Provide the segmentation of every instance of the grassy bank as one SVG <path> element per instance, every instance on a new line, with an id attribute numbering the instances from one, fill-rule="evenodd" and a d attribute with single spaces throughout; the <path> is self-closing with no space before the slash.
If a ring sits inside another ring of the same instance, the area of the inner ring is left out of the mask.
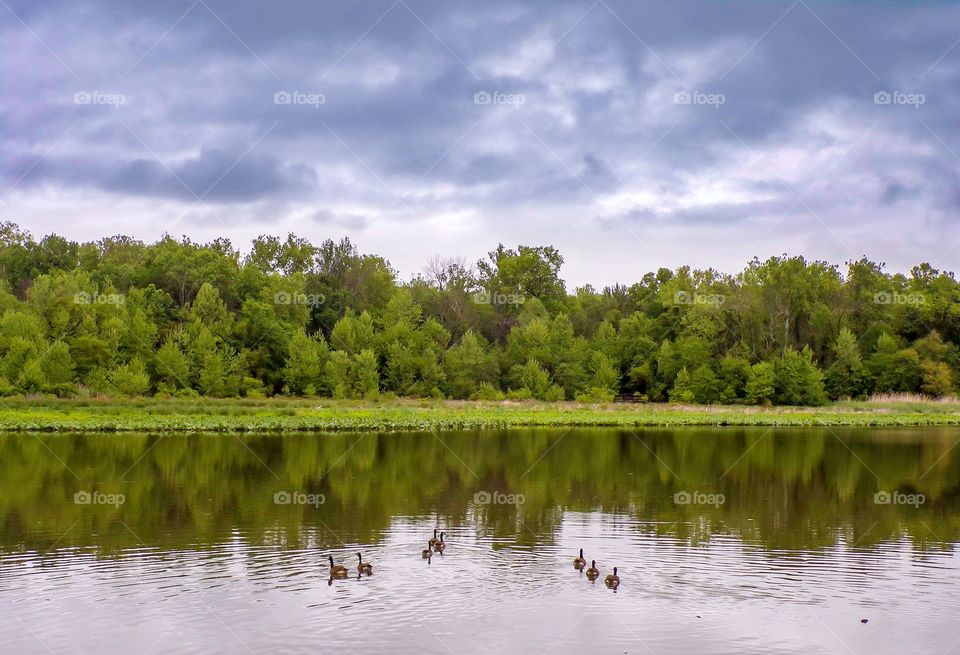
<path id="1" fill-rule="evenodd" d="M 203 400 L 155 399 L 33 399 L 7 398 L 0 401 L 0 431 L 87 431 L 230 432 L 469 429 L 544 426 L 818 426 L 911 426 L 960 424 L 960 403 L 916 402 L 845 402 L 819 408 L 667 405 L 661 404 L 621 404 L 583 405 L 572 403 L 432 401 L 402 399 L 379 402 L 335 401 L 327 399 Z"/>

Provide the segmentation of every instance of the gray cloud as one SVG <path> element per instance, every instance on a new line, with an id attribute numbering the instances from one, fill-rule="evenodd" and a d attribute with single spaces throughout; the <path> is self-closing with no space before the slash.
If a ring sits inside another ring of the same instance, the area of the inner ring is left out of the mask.
<path id="1" fill-rule="evenodd" d="M 959 96 L 960 48 L 950 50 L 960 8 L 939 3 L 897 4 L 650 2 L 467 2 L 239 3 L 222 0 L 177 3 L 14 1 L 9 6 L 30 28 L 13 19 L 2 22 L 0 41 L 10 55 L 0 62 L 0 145 L 6 154 L 0 169 L 9 218 L 58 226 L 30 202 L 41 193 L 66 207 L 81 195 L 109 212 L 114 197 L 125 203 L 114 219 L 121 227 L 132 203 L 151 222 L 177 220 L 175 208 L 157 214 L 156 198 L 191 207 L 196 195 L 208 203 L 243 207 L 245 216 L 270 216 L 279 228 L 358 233 L 395 244 L 383 254 L 402 261 L 404 248 L 393 231 L 410 222 L 432 224 L 438 251 L 477 255 L 496 241 L 564 239 L 594 262 L 596 279 L 609 280 L 618 271 L 614 255 L 601 259 L 624 220 L 650 244 L 667 238 L 648 268 L 682 258 L 707 265 L 737 267 L 739 254 L 671 246 L 678 231 L 717 227 L 735 243 L 750 239 L 756 225 L 781 220 L 791 225 L 760 245 L 776 252 L 821 248 L 832 256 L 854 239 L 869 248 L 868 231 L 879 223 L 910 222 L 915 241 L 874 255 L 902 268 L 930 256 L 926 243 L 938 243 L 937 229 L 954 235 L 960 198 L 960 134 L 951 110 Z M 73 101 L 77 92 L 123 94 L 121 107 Z M 923 95 L 923 104 L 874 103 L 879 92 Z M 87 219 L 64 215 L 64 232 Z M 278 91 L 295 95 L 290 103 L 274 102 Z M 479 91 L 499 99 L 476 105 Z M 568 232 L 550 229 L 551 220 L 569 227 Z"/>

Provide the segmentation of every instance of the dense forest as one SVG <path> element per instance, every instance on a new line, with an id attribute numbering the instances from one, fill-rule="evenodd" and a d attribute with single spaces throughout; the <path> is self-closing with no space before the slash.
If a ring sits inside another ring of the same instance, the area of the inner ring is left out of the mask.
<path id="1" fill-rule="evenodd" d="M 316 395 L 367 399 L 383 395 L 485 399 L 521 399 L 603 401 L 625 393 L 649 401 L 815 405 L 839 398 L 856 398 L 879 392 L 918 392 L 938 397 L 953 393 L 960 363 L 960 289 L 953 275 L 922 263 L 906 275 L 885 273 L 883 265 L 864 258 L 839 266 L 787 255 L 749 262 L 736 276 L 710 270 L 662 269 L 599 291 L 587 285 L 569 292 L 560 276 L 563 258 L 552 246 L 498 247 L 477 263 L 436 257 L 413 279 L 403 282 L 385 258 L 362 253 L 347 239 L 314 245 L 299 237 L 260 236 L 244 254 L 223 238 L 204 244 L 168 236 L 150 245 L 123 235 L 80 244 L 53 234 L 37 240 L 13 222 L 0 225 L 0 394 L 232 396 Z"/>

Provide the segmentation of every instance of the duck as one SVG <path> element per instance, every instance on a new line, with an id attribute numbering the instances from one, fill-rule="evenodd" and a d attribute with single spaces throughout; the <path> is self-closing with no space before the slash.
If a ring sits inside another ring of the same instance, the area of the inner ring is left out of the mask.
<path id="1" fill-rule="evenodd" d="M 433 544 L 433 547 L 436 552 L 441 552 L 445 549 L 446 543 L 445 545 L 444 538 L 445 532 L 441 532 L 439 540 Z"/>
<path id="2" fill-rule="evenodd" d="M 607 575 L 605 578 L 605 585 L 610 588 L 617 588 L 620 583 L 620 579 L 617 573 L 617 567 L 613 567 L 613 574 Z"/>
<path id="3" fill-rule="evenodd" d="M 573 565 L 575 569 L 580 570 L 586 565 L 586 561 L 583 556 L 583 549 L 581 548 L 579 552 L 579 556 L 573 560 Z"/>
<path id="4" fill-rule="evenodd" d="M 600 573 L 598 569 L 596 568 L 596 564 L 595 560 L 591 560 L 591 567 L 586 570 L 586 575 L 589 580 L 594 581 L 598 577 Z"/>
<path id="5" fill-rule="evenodd" d="M 431 545 L 428 541 L 428 545 L 426 549 L 422 551 L 421 556 L 422 554 L 422 558 L 426 559 L 430 559 L 432 556 L 433 551 L 431 549 Z"/>
<path id="6" fill-rule="evenodd" d="M 328 556 L 330 565 L 329 571 L 332 578 L 346 578 L 348 573 L 346 567 L 339 565 L 335 565 L 332 556 Z"/>
<path id="7" fill-rule="evenodd" d="M 357 570 L 360 573 L 372 574 L 372 564 L 363 562 L 361 553 L 357 553 L 358 557 L 358 561 Z"/>
<path id="8" fill-rule="evenodd" d="M 432 546 L 436 545 L 440 540 L 437 536 L 438 530 L 434 528 L 433 538 L 429 540 L 429 545 Z"/>

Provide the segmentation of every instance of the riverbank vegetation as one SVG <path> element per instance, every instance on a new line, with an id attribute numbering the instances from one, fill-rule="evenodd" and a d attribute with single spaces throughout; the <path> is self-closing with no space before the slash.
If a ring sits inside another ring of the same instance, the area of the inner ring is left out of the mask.
<path id="1" fill-rule="evenodd" d="M 960 371 L 960 290 L 952 274 L 920 264 L 907 275 L 884 273 L 882 264 L 863 259 L 839 266 L 787 256 L 752 261 L 737 275 L 687 268 L 633 274 L 623 284 L 597 290 L 587 285 L 569 292 L 559 274 L 564 258 L 553 247 L 499 247 L 473 266 L 456 259 L 435 259 L 415 278 L 403 282 L 384 258 L 359 252 L 348 240 L 315 245 L 291 235 L 285 240 L 262 235 L 243 254 L 224 238 L 205 244 L 165 237 L 152 245 L 121 236 L 80 244 L 52 234 L 38 241 L 12 223 L 0 224 L 0 395 L 219 397 L 307 396 L 374 400 L 380 395 L 427 398 L 601 402 L 622 394 L 644 401 L 737 405 L 821 405 L 840 398 L 859 399 L 873 393 L 953 394 Z"/>
<path id="2" fill-rule="evenodd" d="M 712 406 L 651 403 L 630 405 L 603 403 L 588 405 L 573 402 L 412 400 L 403 399 L 368 401 L 284 398 L 256 399 L 169 399 L 145 398 L 120 401 L 100 398 L 46 399 L 6 398 L 0 404 L 0 431 L 232 432 L 375 431 L 405 431 L 509 428 L 513 427 L 610 426 L 625 427 L 668 426 L 912 426 L 960 424 L 960 404 L 924 401 L 901 403 L 850 402 L 815 408 L 789 407 Z"/>

